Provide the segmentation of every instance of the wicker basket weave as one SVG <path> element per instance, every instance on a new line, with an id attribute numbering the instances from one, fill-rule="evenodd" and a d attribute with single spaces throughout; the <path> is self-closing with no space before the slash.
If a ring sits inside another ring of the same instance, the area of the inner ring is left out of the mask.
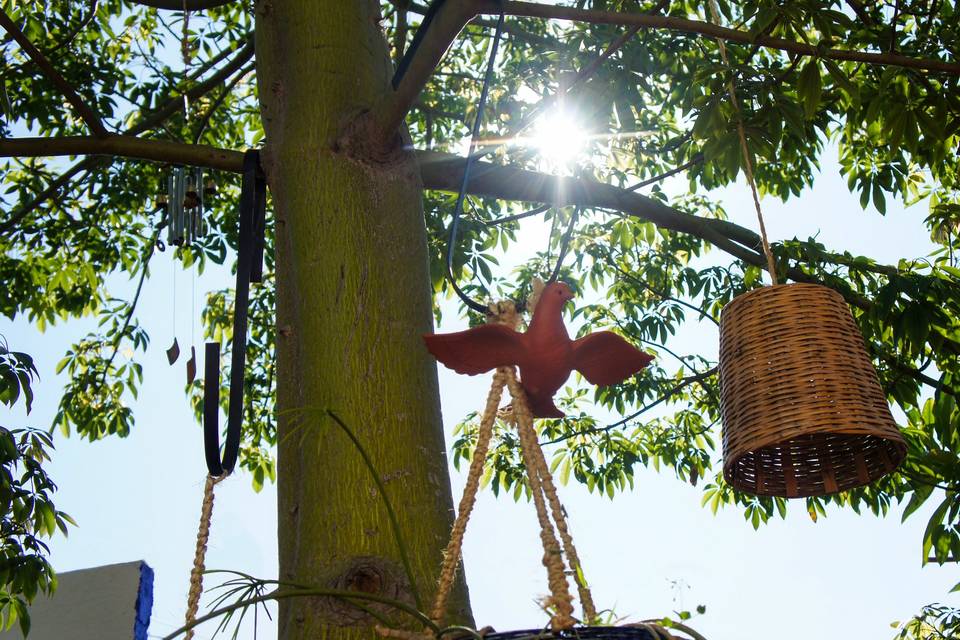
<path id="1" fill-rule="evenodd" d="M 740 296 L 725 307 L 721 316 L 720 351 L 721 410 L 723 423 L 724 477 L 734 488 L 751 494 L 790 497 L 825 495 L 864 485 L 894 470 L 906 454 L 906 445 L 893 419 L 861 336 L 841 295 L 817 284 L 788 284 L 761 288 Z"/>

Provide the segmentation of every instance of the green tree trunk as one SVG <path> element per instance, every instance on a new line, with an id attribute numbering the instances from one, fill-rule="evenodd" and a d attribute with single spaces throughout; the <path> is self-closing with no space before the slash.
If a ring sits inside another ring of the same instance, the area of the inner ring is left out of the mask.
<path id="1" fill-rule="evenodd" d="M 328 416 L 292 412 L 298 408 L 332 409 L 349 425 L 370 455 L 395 506 L 410 555 L 415 582 L 427 605 L 433 594 L 443 546 L 448 538 L 452 513 L 435 367 L 420 338 L 433 327 L 420 176 L 413 158 L 399 149 L 375 161 L 358 159 L 340 143 L 343 130 L 387 91 L 392 68 L 379 24 L 379 8 L 374 0 L 267 0 L 256 3 L 256 39 L 260 101 L 267 137 L 265 164 L 276 213 L 277 340 L 279 433 L 278 482 L 280 580 L 368 592 L 413 602 L 384 506 L 356 448 Z M 373 619 L 335 601 L 317 598 L 282 601 L 279 622 L 281 640 L 371 637 Z M 450 608 L 461 621 L 469 618 L 466 590 L 460 583 Z"/>

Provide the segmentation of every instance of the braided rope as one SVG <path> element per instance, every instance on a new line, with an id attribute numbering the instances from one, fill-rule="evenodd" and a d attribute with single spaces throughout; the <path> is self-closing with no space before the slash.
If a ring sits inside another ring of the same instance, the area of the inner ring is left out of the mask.
<path id="1" fill-rule="evenodd" d="M 477 444 L 471 460 L 466 484 L 459 505 L 457 516 L 452 529 L 450 539 L 446 548 L 440 574 L 438 588 L 433 607 L 431 617 L 435 623 L 439 624 L 444 616 L 448 596 L 455 578 L 457 566 L 460 560 L 463 537 L 474 506 L 485 461 L 506 379 L 506 368 L 499 368 L 494 376 L 479 429 Z"/>
<path id="2" fill-rule="evenodd" d="M 589 624 L 598 618 L 591 591 L 586 581 L 580 560 L 570 532 L 565 511 L 559 499 L 556 488 L 542 449 L 538 444 L 533 449 L 535 469 L 529 472 L 538 474 L 546 497 L 551 509 L 552 516 L 563 545 L 563 550 L 572 571 L 577 588 L 586 623 Z"/>
<path id="3" fill-rule="evenodd" d="M 535 451 L 539 449 L 539 443 L 533 425 L 533 418 L 527 403 L 525 393 L 512 368 L 506 378 L 508 387 L 513 399 L 514 415 L 516 419 L 523 460 L 528 472 L 528 479 L 534 502 L 541 531 L 540 535 L 544 553 L 542 562 L 547 569 L 549 587 L 551 594 L 549 602 L 556 610 L 551 619 L 552 630 L 570 629 L 574 624 L 572 598 L 570 594 L 560 547 L 547 511 L 540 476 L 536 470 Z"/>
<path id="4" fill-rule="evenodd" d="M 227 474 L 216 477 L 208 475 L 205 482 L 200 520 L 197 537 L 193 567 L 191 571 L 185 622 L 188 626 L 195 622 L 199 606 L 199 601 L 203 591 L 203 574 L 205 570 L 205 557 L 209 538 L 210 526 L 214 502 L 214 486 L 224 479 Z M 185 633 L 185 640 L 192 640 L 195 629 L 191 628 Z"/>
<path id="5" fill-rule="evenodd" d="M 759 200 L 759 195 L 754 176 L 751 157 L 748 149 L 742 114 L 736 96 L 732 75 L 725 84 L 737 117 L 737 130 L 739 138 L 740 148 L 744 161 L 744 170 L 750 186 L 758 220 L 762 243 L 762 247 L 767 261 L 767 266 L 773 286 L 778 284 L 775 260 L 770 247 Z M 719 38 L 717 40 L 721 57 L 725 65 L 732 71 L 724 41 Z M 719 11 L 716 0 L 709 0 L 708 4 L 713 22 L 719 24 Z"/>

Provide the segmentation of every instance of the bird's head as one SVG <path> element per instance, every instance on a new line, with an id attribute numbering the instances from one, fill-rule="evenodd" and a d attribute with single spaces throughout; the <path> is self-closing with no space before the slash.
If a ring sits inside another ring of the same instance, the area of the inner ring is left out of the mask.
<path id="1" fill-rule="evenodd" d="M 542 299 L 549 298 L 558 300 L 561 306 L 566 302 L 574 298 L 573 292 L 567 283 L 560 282 L 552 282 L 546 286 L 541 297 Z"/>

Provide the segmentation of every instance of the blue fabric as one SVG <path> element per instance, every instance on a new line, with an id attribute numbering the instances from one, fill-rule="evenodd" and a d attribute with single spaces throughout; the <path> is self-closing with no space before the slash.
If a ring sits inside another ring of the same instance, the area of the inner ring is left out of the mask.
<path id="1" fill-rule="evenodd" d="M 148 630 L 151 614 L 153 602 L 153 594 L 154 572 L 145 562 L 141 562 L 140 567 L 140 580 L 138 594 L 136 604 L 136 617 L 134 627 L 133 640 L 148 640 Z"/>

